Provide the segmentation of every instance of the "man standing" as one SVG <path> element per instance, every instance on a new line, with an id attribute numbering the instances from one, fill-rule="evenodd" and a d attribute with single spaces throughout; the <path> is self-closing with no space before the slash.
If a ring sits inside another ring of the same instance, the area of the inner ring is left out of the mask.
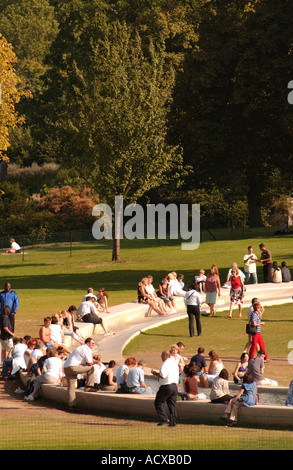
<path id="1" fill-rule="evenodd" d="M 253 284 L 257 284 L 258 282 L 257 275 L 257 271 L 256 267 L 257 257 L 253 252 L 253 248 L 252 246 L 248 246 L 248 252 L 244 257 L 244 267 L 245 279 L 245 283 L 249 283 L 248 282 L 251 276 L 252 278 Z"/>
<path id="2" fill-rule="evenodd" d="M 272 257 L 270 251 L 266 249 L 265 245 L 262 242 L 259 246 L 259 247 L 261 251 L 261 256 L 259 260 L 263 265 L 263 272 L 264 282 L 267 283 L 271 281 L 272 260 Z"/>
<path id="3" fill-rule="evenodd" d="M 202 335 L 202 331 L 200 317 L 200 307 L 202 302 L 202 298 L 200 294 L 197 290 L 199 286 L 194 282 L 191 287 L 191 289 L 187 291 L 184 298 L 184 302 L 187 308 L 187 312 L 189 320 L 189 333 L 190 337 L 194 337 L 194 318 L 195 318 L 197 330 L 197 335 L 200 336 Z"/>
<path id="4" fill-rule="evenodd" d="M 10 311 L 9 318 L 12 331 L 13 332 L 14 332 L 15 322 L 15 315 L 17 312 L 19 305 L 19 301 L 18 296 L 15 291 L 14 292 L 11 288 L 11 284 L 8 282 L 6 282 L 4 288 L 4 292 L 3 290 L 0 294 L 0 313 L 3 314 L 3 310 L 5 306 L 9 306 L 10 307 Z"/>
<path id="5" fill-rule="evenodd" d="M 77 375 L 87 373 L 86 386 L 86 391 L 94 390 L 95 370 L 93 364 L 97 362 L 92 356 L 92 350 L 95 344 L 92 338 L 87 338 L 84 344 L 77 347 L 72 352 L 65 361 L 64 366 L 64 372 L 66 376 L 68 384 L 68 404 L 71 409 L 74 409 L 76 402 L 75 387 L 75 383 L 77 379 Z"/>
<path id="6" fill-rule="evenodd" d="M 179 381 L 179 369 L 177 363 L 173 360 L 172 360 L 170 352 L 166 350 L 162 352 L 161 357 L 163 363 L 159 372 L 152 370 L 151 371 L 154 376 L 158 377 L 160 386 L 155 399 L 155 406 L 160 422 L 159 420 L 158 427 L 168 423 L 169 423 L 169 426 L 176 426 L 177 416 L 177 385 Z M 167 404 L 170 415 L 170 421 L 169 421 L 165 411 L 165 403 Z"/>
<path id="7" fill-rule="evenodd" d="M 1 350 L 2 365 L 4 361 L 8 356 L 13 348 L 13 340 L 14 334 L 11 330 L 11 326 L 9 318 L 10 311 L 10 307 L 6 306 L 5 306 L 3 310 L 3 314 L 1 315 L 0 324 L 1 333 L 0 336 L 0 340 L 2 351 Z"/>
<path id="8" fill-rule="evenodd" d="M 131 368 L 127 376 L 127 385 L 129 393 L 144 394 L 153 394 L 155 393 L 152 388 L 146 385 L 144 381 L 144 373 L 145 361 L 141 360 L 140 360 L 137 365 L 137 366 Z"/>

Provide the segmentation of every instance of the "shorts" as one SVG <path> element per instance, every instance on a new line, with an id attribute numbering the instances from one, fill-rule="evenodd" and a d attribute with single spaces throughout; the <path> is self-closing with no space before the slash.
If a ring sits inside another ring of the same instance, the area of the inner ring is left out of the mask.
<path id="1" fill-rule="evenodd" d="M 13 346 L 13 341 L 11 337 L 10 339 L 2 340 L 1 338 L 0 342 L 1 340 L 1 346 L 3 350 L 8 351 L 8 352 L 12 350 Z"/>
<path id="2" fill-rule="evenodd" d="M 86 314 L 82 317 L 82 321 L 86 323 L 101 324 L 103 321 L 103 319 L 98 316 L 94 314 L 88 313 L 90 314 Z"/>

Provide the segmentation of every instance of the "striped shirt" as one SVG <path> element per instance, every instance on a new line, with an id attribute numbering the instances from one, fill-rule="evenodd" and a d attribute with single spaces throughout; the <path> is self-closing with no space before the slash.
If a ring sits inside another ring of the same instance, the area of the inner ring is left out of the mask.
<path id="1" fill-rule="evenodd" d="M 260 323 L 260 318 L 258 312 L 254 311 L 255 312 L 252 312 L 250 319 L 250 323 L 253 324 L 254 322 L 258 324 Z M 257 325 L 257 332 L 258 334 L 261 330 L 261 326 L 259 325 Z"/>

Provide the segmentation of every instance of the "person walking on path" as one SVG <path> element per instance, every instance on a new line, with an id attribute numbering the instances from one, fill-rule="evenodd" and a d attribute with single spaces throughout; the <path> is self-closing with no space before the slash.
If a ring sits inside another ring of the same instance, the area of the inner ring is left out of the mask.
<path id="1" fill-rule="evenodd" d="M 232 318 L 233 305 L 238 305 L 239 311 L 239 318 L 243 317 L 242 316 L 242 306 L 244 294 L 244 284 L 242 279 L 239 275 L 239 271 L 238 268 L 232 268 L 231 273 L 230 280 L 231 284 L 230 295 L 230 309 L 228 317 Z"/>
<path id="2" fill-rule="evenodd" d="M 189 320 L 189 333 L 190 337 L 194 337 L 194 317 L 196 323 L 197 333 L 198 337 L 202 335 L 202 330 L 200 318 L 200 308 L 202 301 L 201 295 L 198 291 L 199 288 L 197 283 L 194 282 L 191 286 L 190 290 L 187 291 L 184 298 L 184 302 L 187 308 L 187 312 Z"/>
<path id="3" fill-rule="evenodd" d="M 158 426 L 161 426 L 165 424 L 169 424 L 169 426 L 176 426 L 177 418 L 177 396 L 178 392 L 177 385 L 179 381 L 179 370 L 177 364 L 171 357 L 170 351 L 164 350 L 161 355 L 161 358 L 163 362 L 159 372 L 151 370 L 151 373 L 159 379 L 159 384 L 160 386 L 155 399 L 154 405 L 159 418 Z M 170 421 L 168 418 L 165 409 L 165 403 L 167 404 L 170 415 Z"/>
<path id="4" fill-rule="evenodd" d="M 265 360 L 267 360 L 268 356 L 266 352 L 264 343 L 263 339 L 261 335 L 261 325 L 264 325 L 265 323 L 261 321 L 261 306 L 259 302 L 254 302 L 253 307 L 253 311 L 251 315 L 250 320 L 251 325 L 252 325 L 257 327 L 257 331 L 256 333 L 251 335 L 252 339 L 251 340 L 252 342 L 251 347 L 249 353 L 249 359 L 255 358 L 254 357 L 254 356 L 256 349 L 258 343 L 260 350 L 264 350 L 265 354 Z"/>
<path id="5" fill-rule="evenodd" d="M 205 302 L 209 305 L 210 311 L 210 317 L 214 316 L 216 312 L 215 307 L 217 295 L 220 296 L 221 294 L 221 289 L 220 280 L 217 267 L 216 265 L 212 265 L 210 271 L 210 272 L 207 276 L 205 284 L 205 288 L 206 298 Z"/>

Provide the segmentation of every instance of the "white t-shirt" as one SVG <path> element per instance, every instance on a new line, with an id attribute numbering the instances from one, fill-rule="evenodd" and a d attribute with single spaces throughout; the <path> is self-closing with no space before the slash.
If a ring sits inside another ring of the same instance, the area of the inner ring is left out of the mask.
<path id="1" fill-rule="evenodd" d="M 178 365 L 175 360 L 171 358 L 167 358 L 163 363 L 160 369 L 159 373 L 162 378 L 159 378 L 159 384 L 162 385 L 166 385 L 179 382 L 179 370 Z"/>
<path id="2" fill-rule="evenodd" d="M 79 346 L 73 350 L 71 354 L 69 355 L 64 364 L 64 367 L 75 366 L 81 365 L 84 366 L 88 363 L 92 363 L 93 361 L 91 348 L 86 344 L 82 344 L 84 345 Z"/>
<path id="3" fill-rule="evenodd" d="M 31 352 L 30 357 L 31 358 L 32 358 L 36 359 L 37 362 L 38 358 L 44 355 L 43 351 L 40 349 L 35 349 Z"/>
<path id="4" fill-rule="evenodd" d="M 148 284 L 150 285 L 146 285 L 145 288 L 146 292 L 154 298 L 155 298 L 155 290 L 152 284 Z"/>
<path id="5" fill-rule="evenodd" d="M 256 268 L 256 262 L 252 261 L 255 260 L 257 260 L 257 256 L 252 253 L 251 254 L 247 253 L 244 257 L 243 259 L 244 263 L 244 271 L 248 273 L 255 273 L 257 269 Z M 247 258 L 251 258 L 250 257 L 252 256 L 251 260 Z"/>
<path id="6" fill-rule="evenodd" d="M 51 324 L 49 327 L 51 333 L 51 337 L 53 341 L 60 344 L 61 342 L 62 344 L 62 329 L 60 325 L 58 324 Z"/>
<path id="7" fill-rule="evenodd" d="M 12 242 L 11 244 L 11 248 L 13 248 L 15 250 L 20 250 L 21 248 L 16 242 Z"/>
<path id="8" fill-rule="evenodd" d="M 174 279 L 172 279 L 169 281 L 170 291 L 170 296 L 174 296 L 176 293 L 176 283 Z"/>
<path id="9" fill-rule="evenodd" d="M 87 314 L 92 313 L 97 315 L 97 316 L 99 315 L 97 309 L 93 303 L 92 301 L 85 301 L 81 303 L 76 313 L 77 317 L 82 317 Z"/>
<path id="10" fill-rule="evenodd" d="M 100 380 L 102 372 L 106 369 L 106 366 L 102 363 L 98 364 L 95 364 L 93 365 L 94 369 L 94 382 L 98 384 L 100 383 Z"/>
<path id="11" fill-rule="evenodd" d="M 15 346 L 12 353 L 13 361 L 12 371 L 12 375 L 16 373 L 20 368 L 25 369 L 26 369 L 27 365 L 25 361 L 25 359 L 24 354 L 27 349 L 27 345 L 23 343 L 19 343 L 15 345 Z M 29 356 L 28 359 L 29 361 Z"/>
<path id="12" fill-rule="evenodd" d="M 57 379 L 62 376 L 62 361 L 60 358 L 56 357 L 48 357 L 44 362 L 44 370 L 46 371 L 44 375 L 46 374 L 56 378 Z"/>

